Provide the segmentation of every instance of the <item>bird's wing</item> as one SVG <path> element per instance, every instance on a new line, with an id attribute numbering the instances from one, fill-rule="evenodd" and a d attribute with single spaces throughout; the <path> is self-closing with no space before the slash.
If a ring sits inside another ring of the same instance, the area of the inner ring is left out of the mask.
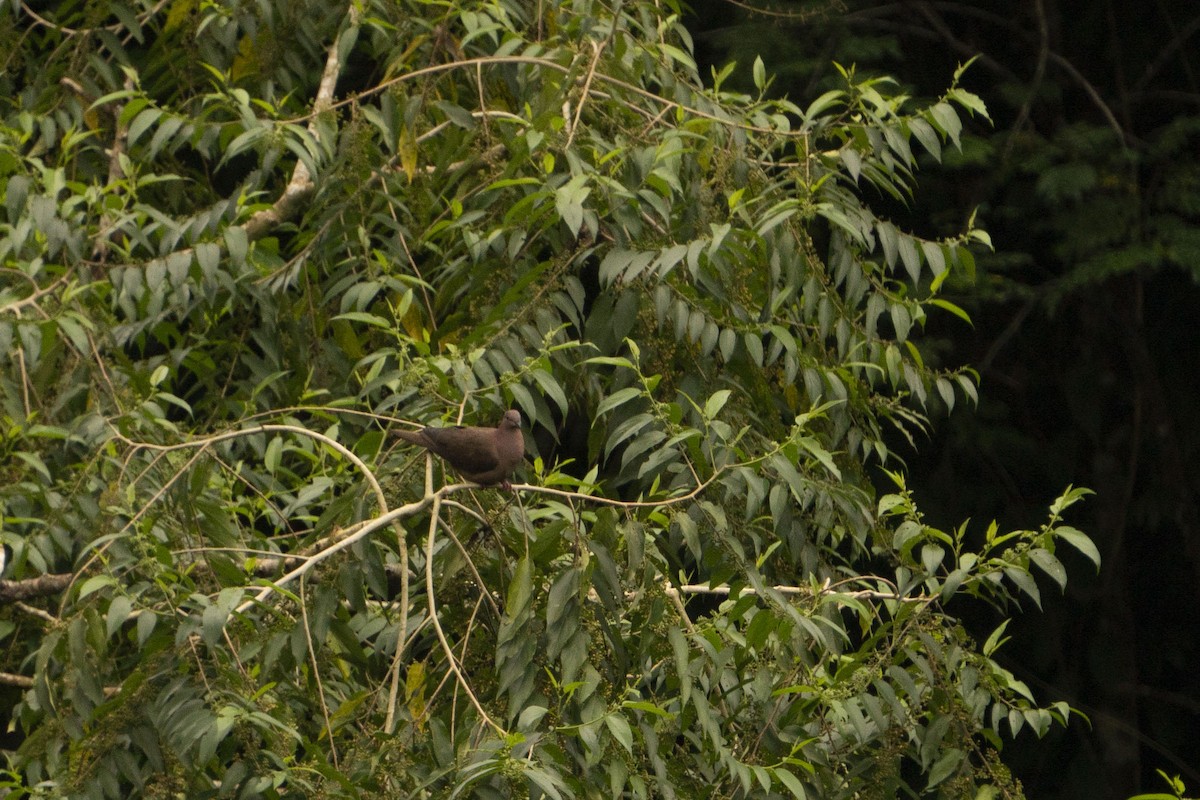
<path id="1" fill-rule="evenodd" d="M 422 432 L 430 449 L 448 462 L 456 469 L 466 474 L 484 474 L 499 467 L 499 459 L 496 449 L 493 429 L 457 427 L 427 428 Z"/>

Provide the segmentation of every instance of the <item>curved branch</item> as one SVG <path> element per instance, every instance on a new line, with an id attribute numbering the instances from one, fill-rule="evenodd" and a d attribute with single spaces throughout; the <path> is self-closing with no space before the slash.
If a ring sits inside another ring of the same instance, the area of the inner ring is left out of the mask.
<path id="1" fill-rule="evenodd" d="M 492 65 L 528 64 L 553 70 L 569 76 L 572 68 L 543 57 L 515 55 L 501 56 L 484 56 L 437 64 L 403 74 L 387 80 L 350 98 L 332 104 L 329 108 L 334 109 L 353 104 L 365 97 L 380 93 L 394 85 L 428 75 L 458 69 Z M 784 130 L 751 125 L 711 113 L 663 96 L 597 70 L 595 79 L 643 98 L 668 110 L 677 110 L 741 131 L 760 133 L 791 139 L 808 139 L 808 132 L 800 130 Z M 311 113 L 284 121 L 288 123 L 298 123 L 312 120 L 315 115 Z"/>
<path id="2" fill-rule="evenodd" d="M 256 212 L 246 222 L 231 228 L 244 230 L 248 241 L 255 241 L 264 237 L 280 225 L 298 216 L 302 208 L 315 189 L 313 178 L 303 160 L 297 159 L 290 180 L 280 195 L 270 207 Z M 339 57 L 340 44 L 345 33 L 357 21 L 359 13 L 357 4 L 352 3 L 348 12 L 351 26 L 344 26 L 329 47 L 327 58 L 312 106 L 312 112 L 307 116 L 309 133 L 319 140 L 320 136 L 315 121 L 319 115 L 336 107 L 333 99 L 337 81 L 343 65 Z M 196 248 L 184 248 L 171 254 L 193 254 Z M 164 259 L 158 258 L 145 263 L 152 264 Z"/>
<path id="3" fill-rule="evenodd" d="M 758 15 L 802 23 L 806 23 L 816 17 L 832 13 L 841 10 L 836 0 L 831 1 L 826 9 L 796 11 L 786 10 L 778 10 L 764 6 L 760 6 L 741 0 L 723 0 L 729 4 L 743 9 L 754 15 Z"/>
<path id="4" fill-rule="evenodd" d="M 1130 138 L 1096 87 L 1065 57 L 1047 46 L 1039 46 L 1038 63 L 1045 59 L 1059 66 L 1085 93 L 1115 133 L 1123 145 L 1127 144 Z M 991 24 L 1026 42 L 1033 39 L 1033 35 L 1016 25 L 1012 19 L 963 3 L 934 3 L 923 2 L 918 5 L 924 10 L 936 7 L 951 11 L 956 14 L 971 16 Z M 908 13 L 907 4 L 902 3 L 881 9 L 870 9 L 871 13 L 878 15 L 881 11 L 894 10 L 902 14 Z M 963 53 L 962 45 L 938 26 L 934 25 L 940 35 Z M 863 16 L 864 12 L 856 12 L 855 16 Z M 989 59 L 989 63 L 996 64 Z"/>
<path id="5" fill-rule="evenodd" d="M 310 172 L 303 160 L 297 159 L 290 181 L 280 196 L 271 207 L 257 212 L 242 226 L 249 240 L 255 241 L 283 223 L 297 216 L 302 206 L 316 188 Z M 326 62 L 313 104 L 313 109 L 309 118 L 308 131 L 319 140 L 319 133 L 316 127 L 316 118 L 333 107 L 333 97 L 341 66 L 339 47 L 341 40 L 347 29 L 343 27 L 330 46 Z M 358 17 L 357 4 L 352 3 L 349 12 L 351 23 L 356 22 Z"/>
<path id="6" fill-rule="evenodd" d="M 1175 34 L 1166 44 L 1161 46 L 1156 57 L 1147 64 L 1142 74 L 1130 88 L 1130 94 L 1141 94 L 1156 74 L 1160 72 L 1167 60 L 1183 47 L 1185 43 L 1200 31 L 1200 15 L 1197 15 L 1182 28 L 1174 32 Z M 1195 90 L 1197 79 L 1185 55 L 1181 59 L 1183 71 Z"/>
<path id="7" fill-rule="evenodd" d="M 167 445 L 130 440 L 118 432 L 114 436 L 134 448 L 166 452 L 194 447 L 198 447 L 204 450 L 219 442 L 263 432 L 285 432 L 316 439 L 335 450 L 354 465 L 371 486 L 380 508 L 386 513 L 388 505 L 381 486 L 371 469 L 364 461 L 351 450 L 333 438 L 297 425 L 283 424 L 262 424 L 254 427 L 229 431 L 190 441 Z"/>
<path id="8" fill-rule="evenodd" d="M 530 484 L 512 484 L 512 489 L 516 491 L 520 490 L 557 496 L 624 508 L 650 508 L 674 505 L 691 499 L 699 495 L 721 475 L 724 470 L 718 469 L 706 480 L 685 494 L 652 501 L 623 501 L 595 495 L 586 494 Z"/>

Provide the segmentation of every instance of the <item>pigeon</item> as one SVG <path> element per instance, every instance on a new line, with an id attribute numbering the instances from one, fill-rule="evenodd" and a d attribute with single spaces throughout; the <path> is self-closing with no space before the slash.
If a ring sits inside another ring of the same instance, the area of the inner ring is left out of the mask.
<path id="1" fill-rule="evenodd" d="M 484 486 L 498 485 L 507 490 L 511 490 L 509 478 L 524 456 L 524 443 L 521 429 L 522 419 L 518 410 L 508 410 L 495 428 L 457 426 L 453 427 L 426 427 L 417 431 L 393 431 L 394 435 L 403 440 L 423 447 L 441 457 L 466 479 Z"/>

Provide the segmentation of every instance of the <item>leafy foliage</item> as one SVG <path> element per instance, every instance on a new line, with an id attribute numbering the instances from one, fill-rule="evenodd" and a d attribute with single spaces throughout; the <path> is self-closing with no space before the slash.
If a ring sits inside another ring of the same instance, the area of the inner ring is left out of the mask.
<path id="1" fill-rule="evenodd" d="M 989 242 L 974 226 L 947 240 L 923 240 L 872 211 L 871 198 L 911 198 L 918 150 L 935 158 L 960 143 L 960 111 L 985 114 L 981 101 L 955 84 L 939 100 L 916 105 L 890 80 L 841 71 L 843 84 L 804 106 L 765 98 L 766 66 L 752 66 L 757 96 L 723 89 L 732 66 L 703 88 L 673 4 L 557 5 L 536 16 L 522 3 L 353 5 L 340 12 L 316 3 L 122 5 L 61 6 L 58 19 L 5 12 L 26 34 L 7 74 L 0 156 L 4 439 L 3 532 L 12 584 L 68 575 L 53 597 L 6 608 L 7 671 L 23 691 L 12 716 L 25 737 L 9 757 L 13 785 L 48 795 L 329 796 L 851 796 L 1021 794 L 998 758 L 1003 734 L 1046 730 L 1070 709 L 1038 705 L 1028 688 L 992 660 L 1004 629 L 980 647 L 948 608 L 962 595 L 1001 605 L 1040 597 L 1032 566 L 1063 585 L 1062 542 L 1099 561 L 1089 539 L 1060 520 L 1083 491 L 1067 489 L 1038 531 L 988 532 L 982 551 L 925 523 L 897 471 L 895 493 L 876 497 L 869 470 L 892 463 L 884 431 L 920 432 L 931 413 L 977 397 L 972 371 L 932 363 L 918 344 L 928 313 L 967 316 L 938 293 L 950 274 L 972 275 L 971 245 Z M 514 497 L 422 476 L 411 453 L 388 444 L 386 429 L 405 420 L 495 419 L 511 404 L 532 424 L 530 482 Z"/>
<path id="2" fill-rule="evenodd" d="M 940 93 L 951 58 L 981 52 L 964 83 L 987 98 L 993 124 L 966 124 L 961 153 L 947 149 L 944 168 L 926 172 L 911 206 L 889 210 L 897 221 L 926 234 L 957 231 L 965 207 L 978 207 L 997 251 L 979 254 L 979 279 L 968 286 L 952 277 L 942 290 L 972 316 L 970 332 L 932 317 L 921 346 L 952 363 L 969 362 L 981 372 L 982 398 L 977 414 L 957 415 L 908 459 L 910 485 L 920 486 L 923 512 L 939 526 L 996 515 L 1026 527 L 1040 519 L 1050 488 L 1074 482 L 1095 488 L 1100 498 L 1074 520 L 1093 537 L 1106 562 L 1101 575 L 1074 582 L 1067 598 L 1008 626 L 1014 642 L 1000 660 L 1055 693 L 1075 698 L 1096 724 L 1075 724 L 1048 743 L 1024 741 L 1005 755 L 1035 797 L 1130 796 L 1162 786 L 1156 768 L 1197 784 L 1200 744 L 1192 734 L 1194 710 L 1178 700 L 1200 692 L 1195 663 L 1200 645 L 1186 608 L 1200 565 L 1200 511 L 1195 492 L 1200 436 L 1191 402 L 1200 386 L 1183 356 L 1195 350 L 1195 307 L 1200 301 L 1196 252 L 1199 134 L 1194 56 L 1197 31 L 1195 3 L 1167 0 L 1150 10 L 1065 0 L 1027 4 L 1008 1 L 886 5 L 852 0 L 820 14 L 823 3 L 750 3 L 765 14 L 700 0 L 692 21 L 700 63 L 763 57 L 777 74 L 773 91 L 808 97 L 841 82 L 829 59 L 855 64 L 863 75 L 902 70 L 906 91 L 919 97 Z M 972 618 L 977 635 L 989 625 Z"/>

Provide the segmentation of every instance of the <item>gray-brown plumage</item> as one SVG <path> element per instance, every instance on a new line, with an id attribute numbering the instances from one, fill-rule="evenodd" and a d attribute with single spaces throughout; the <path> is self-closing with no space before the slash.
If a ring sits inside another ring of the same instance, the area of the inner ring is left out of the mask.
<path id="1" fill-rule="evenodd" d="M 486 486 L 499 484 L 506 489 L 512 489 L 508 479 L 524 457 L 524 444 L 521 428 L 522 420 L 519 411 L 509 409 L 495 428 L 457 426 L 453 427 L 427 427 L 417 431 L 393 431 L 394 435 L 403 440 L 423 447 L 440 456 L 467 480 Z"/>

